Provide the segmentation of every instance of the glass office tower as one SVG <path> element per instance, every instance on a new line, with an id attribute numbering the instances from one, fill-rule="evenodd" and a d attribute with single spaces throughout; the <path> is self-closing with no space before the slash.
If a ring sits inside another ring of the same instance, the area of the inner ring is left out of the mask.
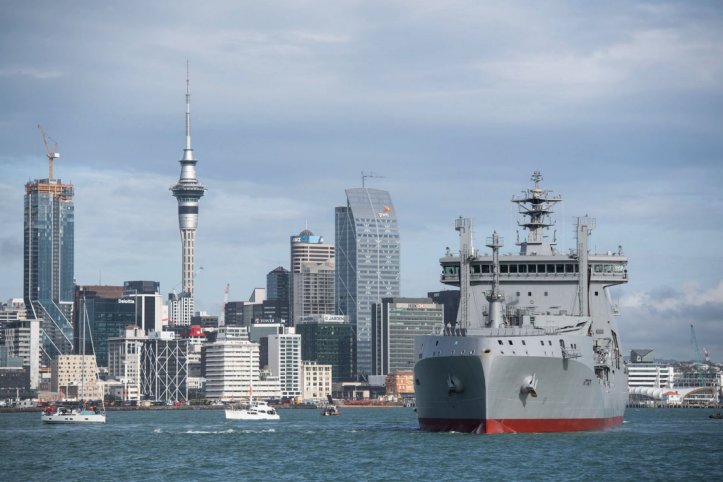
<path id="1" fill-rule="evenodd" d="M 51 360 L 59 355 L 72 353 L 73 328 L 71 324 L 74 282 L 74 210 L 73 199 L 74 189 L 72 184 L 63 184 L 60 180 L 48 178 L 27 183 L 25 187 L 24 214 L 24 297 L 29 319 L 40 319 L 42 362 L 47 365 Z"/>
<path id="2" fill-rule="evenodd" d="M 357 348 L 355 374 L 363 379 L 372 372 L 371 328 L 372 316 L 372 303 L 381 303 L 382 298 L 400 296 L 400 239 L 396 216 L 390 195 L 387 191 L 362 187 L 346 189 L 347 205 L 335 209 L 336 313 L 348 316 L 355 334 Z"/>

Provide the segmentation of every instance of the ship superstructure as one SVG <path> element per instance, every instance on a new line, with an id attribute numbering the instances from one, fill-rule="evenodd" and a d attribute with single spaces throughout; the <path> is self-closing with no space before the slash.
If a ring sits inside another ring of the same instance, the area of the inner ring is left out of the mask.
<path id="1" fill-rule="evenodd" d="M 544 233 L 555 224 L 550 218 L 561 198 L 540 187 L 542 176 L 536 171 L 532 177 L 534 186 L 511 200 L 518 205 L 527 238 L 517 243 L 521 248 L 517 255 L 499 255 L 504 240 L 495 232 L 487 241 L 492 254 L 481 254 L 473 248 L 471 219 L 459 218 L 455 226 L 460 235 L 460 254 L 441 257 L 442 283 L 460 287 L 460 306 L 457 326 L 440 327 L 436 334 L 418 337 L 416 343 L 415 387 L 417 411 L 421 428 L 426 430 L 486 433 L 562 431 L 601 429 L 619 425 L 622 421 L 627 395 L 627 378 L 621 356 L 616 321 L 617 310 L 611 300 L 609 287 L 627 282 L 627 259 L 621 251 L 590 255 L 587 242 L 595 223 L 588 217 L 577 218 L 576 227 L 577 247 L 567 253 L 560 253 Z"/>
<path id="2" fill-rule="evenodd" d="M 199 183 L 196 174 L 196 160 L 191 146 L 190 123 L 190 83 L 187 75 L 186 109 L 185 124 L 186 129 L 185 146 L 182 158 L 179 162 L 181 166 L 181 173 L 178 183 L 170 188 L 178 203 L 178 215 L 182 246 L 182 293 L 175 301 L 178 305 L 177 309 L 172 309 L 172 324 L 189 324 L 195 307 L 195 263 L 196 231 L 198 223 L 198 206 L 200 198 L 204 195 L 206 188 Z"/>

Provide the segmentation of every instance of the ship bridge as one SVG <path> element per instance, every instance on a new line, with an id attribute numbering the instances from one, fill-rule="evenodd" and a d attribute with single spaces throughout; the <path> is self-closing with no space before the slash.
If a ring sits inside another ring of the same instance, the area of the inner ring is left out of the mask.
<path id="1" fill-rule="evenodd" d="M 515 282 L 528 283 L 537 283 L 562 282 L 579 283 L 579 262 L 576 256 L 530 256 L 510 255 L 500 257 L 500 282 L 505 283 Z M 593 255 L 589 256 L 589 280 L 609 286 L 628 282 L 627 258 L 620 253 L 611 254 Z M 486 285 L 492 283 L 492 273 L 493 261 L 492 256 L 475 256 L 470 263 L 470 285 Z M 440 281 L 445 284 L 459 287 L 460 279 L 460 258 L 448 256 L 440 259 L 442 270 Z"/>

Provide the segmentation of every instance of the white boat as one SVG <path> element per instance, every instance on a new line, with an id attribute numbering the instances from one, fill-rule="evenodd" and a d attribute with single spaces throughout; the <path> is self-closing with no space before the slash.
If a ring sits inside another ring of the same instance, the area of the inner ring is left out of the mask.
<path id="1" fill-rule="evenodd" d="M 265 401 L 251 401 L 247 406 L 235 408 L 230 408 L 225 410 L 225 418 L 231 420 L 279 420 L 280 416 L 273 407 L 269 406 Z"/>
<path id="2" fill-rule="evenodd" d="M 252 389 L 251 387 L 248 405 L 229 408 L 225 409 L 225 418 L 229 420 L 279 420 L 280 416 L 273 407 L 269 406 L 267 402 L 263 401 L 257 401 L 253 399 Z"/>
<path id="3" fill-rule="evenodd" d="M 106 423 L 106 418 L 104 410 L 100 407 L 91 406 L 86 403 L 77 407 L 65 406 L 55 406 L 47 407 L 43 412 L 41 418 L 44 423 L 62 424 L 65 423 Z"/>
<path id="4" fill-rule="evenodd" d="M 87 317 L 87 312 L 85 308 L 85 302 L 83 302 L 83 319 L 81 331 L 82 356 L 81 360 L 81 400 L 72 404 L 61 404 L 45 408 L 41 415 L 41 419 L 42 423 L 59 424 L 84 423 L 106 423 L 105 407 L 102 399 L 98 402 L 85 400 L 85 329 L 88 322 Z"/>
<path id="5" fill-rule="evenodd" d="M 323 416 L 336 416 L 340 415 L 340 412 L 336 405 L 326 405 L 322 411 L 321 414 Z"/>

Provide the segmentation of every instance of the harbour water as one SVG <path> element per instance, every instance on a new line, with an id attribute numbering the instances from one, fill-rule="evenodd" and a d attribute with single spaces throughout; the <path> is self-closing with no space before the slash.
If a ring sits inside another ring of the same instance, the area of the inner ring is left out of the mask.
<path id="1" fill-rule="evenodd" d="M 14 481 L 41 480 L 437 480 L 721 480 L 721 455 L 723 451 L 723 421 L 707 418 L 714 410 L 692 409 L 627 409 L 623 426 L 610 431 L 557 434 L 522 434 L 482 435 L 420 432 L 414 410 L 407 408 L 343 408 L 339 417 L 322 417 L 318 410 L 280 409 L 281 421 L 259 422 L 225 421 L 223 410 L 185 411 L 178 410 L 109 412 L 106 425 L 42 425 L 39 413 L 0 413 L 0 480 Z"/>

